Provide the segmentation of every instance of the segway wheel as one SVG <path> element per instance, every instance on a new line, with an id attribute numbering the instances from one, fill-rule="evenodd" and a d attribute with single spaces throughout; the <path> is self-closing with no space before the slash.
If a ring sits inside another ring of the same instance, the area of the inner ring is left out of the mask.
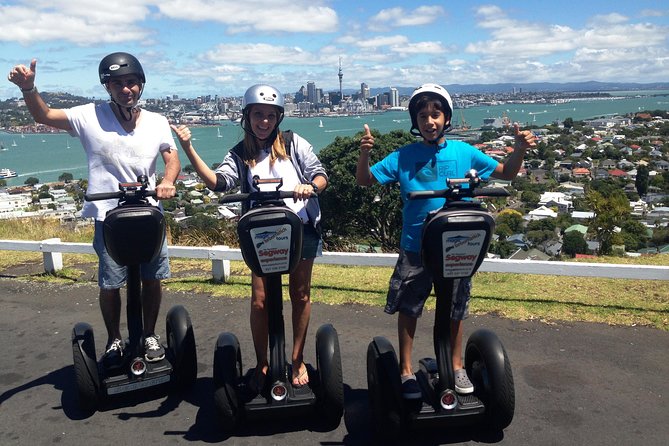
<path id="1" fill-rule="evenodd" d="M 190 317 L 186 309 L 182 305 L 178 305 L 171 308 L 168 313 L 166 319 L 166 329 L 168 345 L 173 357 L 173 369 L 172 382 L 177 390 L 184 390 L 190 387 L 194 384 L 197 377 L 197 354 L 194 333 Z"/>
<path id="2" fill-rule="evenodd" d="M 484 424 L 491 430 L 500 431 L 509 426 L 513 419 L 515 408 L 515 397 L 514 384 L 511 366 L 507 353 L 498 337 L 492 331 L 481 329 L 473 333 L 468 340 L 465 351 L 465 367 L 474 385 L 475 392 L 483 402 L 485 406 L 485 413 Z"/>
<path id="3" fill-rule="evenodd" d="M 392 344 L 384 337 L 375 337 L 368 347 L 367 354 L 367 376 L 370 410 L 372 417 L 372 422 L 377 436 L 382 439 L 395 440 L 402 434 L 402 415 L 403 411 L 400 372 L 396 354 Z"/>
<path id="4" fill-rule="evenodd" d="M 86 323 L 77 323 L 73 329 L 72 338 L 72 344 L 74 371 L 79 404 L 81 410 L 87 413 L 92 413 L 97 409 L 98 405 L 99 373 L 96 358 L 94 338 L 92 327 Z"/>
<path id="5" fill-rule="evenodd" d="M 231 333 L 221 333 L 217 340 L 214 356 L 213 371 L 214 393 L 214 402 L 218 413 L 221 428 L 226 432 L 230 432 L 234 431 L 238 424 L 241 411 L 240 397 L 238 391 L 238 387 L 242 374 L 242 367 L 241 352 L 239 342 L 235 335 Z"/>
<path id="6" fill-rule="evenodd" d="M 316 355 L 318 372 L 319 378 L 320 390 L 317 394 L 319 408 L 322 422 L 327 430 L 334 430 L 339 426 L 344 410 L 344 397 L 343 378 L 340 351 L 337 332 L 331 324 L 326 324 L 319 327 L 316 336 Z"/>

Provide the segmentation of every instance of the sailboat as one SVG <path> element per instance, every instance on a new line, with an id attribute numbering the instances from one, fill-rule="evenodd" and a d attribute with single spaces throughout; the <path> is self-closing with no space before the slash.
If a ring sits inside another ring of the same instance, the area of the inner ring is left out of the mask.
<path id="1" fill-rule="evenodd" d="M 323 122 L 322 120 L 319 120 L 319 127 L 322 128 L 324 127 Z"/>
<path id="2" fill-rule="evenodd" d="M 217 128 L 217 136 L 218 138 L 222 138 L 222 134 L 221 133 L 220 128 Z"/>
<path id="3" fill-rule="evenodd" d="M 13 147 L 17 147 L 17 144 L 15 140 L 14 139 L 11 145 Z"/>
<path id="4" fill-rule="evenodd" d="M 70 149 L 69 139 L 68 141 L 67 139 L 66 144 L 66 148 L 69 149 Z"/>

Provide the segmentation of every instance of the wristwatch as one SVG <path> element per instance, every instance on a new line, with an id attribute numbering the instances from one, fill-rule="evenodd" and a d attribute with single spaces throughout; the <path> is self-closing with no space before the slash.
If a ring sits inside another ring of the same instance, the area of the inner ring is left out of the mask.
<path id="1" fill-rule="evenodd" d="M 314 183 L 316 182 L 311 181 L 309 184 L 312 186 L 314 193 L 318 193 L 319 189 L 319 187 Z"/>

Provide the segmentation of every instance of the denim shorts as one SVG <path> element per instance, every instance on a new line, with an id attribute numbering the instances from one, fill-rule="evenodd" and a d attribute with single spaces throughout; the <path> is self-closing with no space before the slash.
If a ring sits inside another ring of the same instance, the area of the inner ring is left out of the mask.
<path id="1" fill-rule="evenodd" d="M 393 314 L 398 311 L 408 316 L 417 318 L 421 316 L 424 305 L 431 292 L 433 283 L 430 271 L 423 267 L 420 253 L 410 252 L 401 249 L 393 274 L 391 277 L 387 297 L 387 301 L 384 311 L 389 314 Z M 454 291 L 451 306 L 451 317 L 454 321 L 467 319 L 471 292 L 471 278 L 457 279 L 453 282 Z"/>
<path id="2" fill-rule="evenodd" d="M 307 259 L 311 259 L 322 256 L 322 240 L 320 234 L 313 225 L 308 223 L 303 225 L 303 233 L 302 246 L 301 259 L 305 260 Z"/>
<path id="3" fill-rule="evenodd" d="M 98 279 L 98 284 L 101 289 L 118 289 L 125 285 L 127 278 L 127 268 L 116 263 L 107 252 L 104 242 L 103 233 L 103 222 L 96 220 L 93 246 L 99 258 Z M 166 279 L 171 276 L 168 255 L 167 240 L 165 239 L 159 253 L 151 262 L 140 265 L 140 275 L 143 280 L 161 279 Z"/>

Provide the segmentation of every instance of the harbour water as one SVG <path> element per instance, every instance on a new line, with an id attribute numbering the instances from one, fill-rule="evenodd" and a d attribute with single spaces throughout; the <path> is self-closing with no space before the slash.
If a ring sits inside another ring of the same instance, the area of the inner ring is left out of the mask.
<path id="1" fill-rule="evenodd" d="M 539 126 L 569 118 L 577 120 L 637 112 L 643 110 L 669 110 L 669 91 L 653 91 L 649 92 L 615 92 L 617 99 L 578 100 L 556 104 L 507 104 L 483 107 L 475 107 L 455 110 L 454 124 L 465 122 L 474 128 L 482 126 L 483 119 L 506 116 L 513 122 L 518 122 L 522 125 L 534 125 Z M 71 173 L 75 179 L 87 177 L 86 159 L 79 140 L 64 133 L 48 134 L 13 134 L 0 132 L 0 168 L 7 168 L 17 172 L 18 177 L 6 180 L 9 186 L 22 185 L 28 177 L 36 177 L 42 182 L 56 181 L 62 173 Z M 313 145 L 316 153 L 339 137 L 352 136 L 362 131 L 365 123 L 382 134 L 397 129 L 410 130 L 410 120 L 407 111 L 391 111 L 382 113 L 359 116 L 340 117 L 286 118 L 281 126 L 282 130 L 290 129 L 304 137 Z M 209 165 L 220 162 L 229 149 L 244 136 L 241 127 L 225 120 L 220 127 L 193 127 L 194 145 L 201 156 Z M 181 159 L 184 166 L 190 163 L 182 152 Z"/>

